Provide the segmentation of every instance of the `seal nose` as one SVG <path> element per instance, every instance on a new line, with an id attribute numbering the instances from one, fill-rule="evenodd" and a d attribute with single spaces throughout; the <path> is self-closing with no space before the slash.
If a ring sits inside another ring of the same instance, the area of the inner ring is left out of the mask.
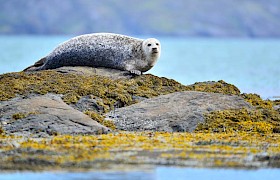
<path id="1" fill-rule="evenodd" d="M 158 49 L 159 48 L 156 47 L 152 48 L 152 53 L 158 53 Z"/>

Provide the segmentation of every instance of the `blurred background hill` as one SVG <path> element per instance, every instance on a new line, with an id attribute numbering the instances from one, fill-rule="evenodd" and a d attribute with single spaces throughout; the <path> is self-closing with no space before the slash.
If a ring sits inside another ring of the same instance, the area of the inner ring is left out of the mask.
<path id="1" fill-rule="evenodd" d="M 79 0 L 0 0 L 0 34 L 80 34 L 96 32 L 111 32 L 138 35 L 148 35 L 183 36 L 222 37 L 280 37 L 280 0 L 177 0 L 175 1 L 169 0 Z"/>

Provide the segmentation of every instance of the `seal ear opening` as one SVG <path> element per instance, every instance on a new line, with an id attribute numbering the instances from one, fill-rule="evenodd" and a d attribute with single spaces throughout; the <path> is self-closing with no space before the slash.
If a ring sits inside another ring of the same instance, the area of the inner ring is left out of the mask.
<path id="1" fill-rule="evenodd" d="M 28 67 L 23 70 L 24 71 L 34 71 L 38 70 L 38 67 L 40 67 L 44 65 L 46 61 L 46 57 L 42 58 L 38 61 L 36 62 L 35 63 L 35 64 Z"/>

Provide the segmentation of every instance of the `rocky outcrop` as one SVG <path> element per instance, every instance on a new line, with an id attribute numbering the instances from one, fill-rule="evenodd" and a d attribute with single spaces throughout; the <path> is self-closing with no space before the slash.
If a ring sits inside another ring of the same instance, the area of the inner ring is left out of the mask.
<path id="1" fill-rule="evenodd" d="M 45 136 L 56 134 L 90 134 L 105 133 L 112 129 L 131 131 L 145 131 L 190 132 L 199 128 L 204 132 L 223 132 L 230 129 L 225 127 L 232 127 L 232 131 L 242 130 L 238 127 L 245 127 L 246 132 L 252 129 L 262 130 L 259 132 L 280 132 L 279 110 L 271 108 L 280 104 L 264 101 L 258 95 L 250 94 L 241 94 L 238 88 L 223 81 L 213 82 L 204 82 L 186 86 L 179 83 L 174 80 L 149 74 L 133 77 L 127 72 L 103 68 L 79 67 L 63 67 L 53 70 L 30 72 L 19 72 L 0 75 L 0 118 L 1 122 L 0 131 L 7 134 Z M 205 115 L 219 110 L 235 110 L 228 112 L 220 112 L 210 116 Z M 196 126 L 200 123 L 204 123 L 204 126 Z M 269 131 L 266 131 L 263 127 L 269 127 Z M 238 111 L 242 108 L 246 108 L 245 111 Z M 252 125 L 257 127 L 251 129 Z"/>
<path id="2" fill-rule="evenodd" d="M 280 126 L 279 101 L 265 101 L 255 94 L 241 94 L 238 88 L 223 81 L 197 83 L 187 86 L 181 84 L 173 80 L 148 74 L 134 77 L 117 70 L 83 67 L 63 67 L 59 69 L 26 73 L 22 72 L 10 73 L 0 75 L 0 170 L 47 170 L 54 169 L 58 170 L 69 169 L 73 170 L 119 167 L 125 165 L 169 165 L 199 167 L 232 167 L 237 168 L 244 167 L 248 168 L 257 167 L 280 167 L 278 154 Z M 103 134 L 100 136 L 85 136 L 88 134 Z M 193 133 L 172 133 L 174 132 L 195 132 Z M 107 134 L 111 130 L 116 132 Z M 126 132 L 118 130 L 132 131 Z"/>
<path id="3" fill-rule="evenodd" d="M 118 109 L 107 114 L 107 117 L 113 120 L 118 129 L 128 131 L 143 131 L 147 130 L 152 131 L 181 132 L 192 132 L 198 124 L 204 122 L 204 114 L 214 111 L 220 110 L 231 109 L 252 108 L 252 106 L 245 102 L 243 98 L 233 95 L 225 95 L 217 93 L 210 93 L 190 91 L 178 92 L 160 96 L 142 101 L 143 102 L 126 107 Z"/>
<path id="4" fill-rule="evenodd" d="M 44 137 L 51 135 L 62 134 L 97 134 L 106 133 L 110 131 L 110 129 L 100 124 L 81 112 L 72 108 L 62 101 L 59 95 L 47 94 L 42 96 L 34 95 L 30 95 L 26 97 L 17 97 L 12 99 L 8 101 L 4 101 L 0 102 L 0 108 L 1 114 L 0 119 L 2 127 L 6 134 L 10 134 L 23 136 Z"/>

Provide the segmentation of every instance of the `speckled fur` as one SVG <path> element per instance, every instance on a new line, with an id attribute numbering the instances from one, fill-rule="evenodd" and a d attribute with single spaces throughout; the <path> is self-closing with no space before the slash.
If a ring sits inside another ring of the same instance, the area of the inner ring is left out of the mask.
<path id="1" fill-rule="evenodd" d="M 64 66 L 81 66 L 100 67 L 104 67 L 129 71 L 138 74 L 147 71 L 153 67 L 160 55 L 161 50 L 159 41 L 153 38 L 144 40 L 122 35 L 109 33 L 96 33 L 92 34 L 88 34 L 75 37 L 61 44 L 51 53 L 34 64 L 24 70 L 30 71 L 34 71 L 58 68 Z"/>

